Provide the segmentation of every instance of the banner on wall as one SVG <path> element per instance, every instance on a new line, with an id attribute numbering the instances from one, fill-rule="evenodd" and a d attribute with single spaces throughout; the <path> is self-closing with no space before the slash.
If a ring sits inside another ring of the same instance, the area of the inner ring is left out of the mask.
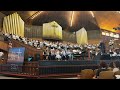
<path id="1" fill-rule="evenodd" d="M 10 48 L 9 50 L 7 64 L 10 66 L 9 71 L 12 72 L 22 72 L 22 68 L 24 60 L 24 56 L 25 48 L 23 47 L 19 47 L 17 48 Z"/>
<path id="2" fill-rule="evenodd" d="M 24 56 L 25 48 L 23 47 L 20 47 L 16 48 L 10 48 L 9 51 L 8 55 L 8 59 L 7 63 L 18 63 L 23 64 L 24 60 Z"/>
<path id="3" fill-rule="evenodd" d="M 44 23 L 43 26 L 43 38 L 47 39 L 51 39 L 62 40 L 62 27 L 54 21 L 49 23 Z"/>

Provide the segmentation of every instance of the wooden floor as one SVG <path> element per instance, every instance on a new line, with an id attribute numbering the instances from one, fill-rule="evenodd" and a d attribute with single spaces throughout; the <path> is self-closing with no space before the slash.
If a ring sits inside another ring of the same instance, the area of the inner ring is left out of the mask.
<path id="1" fill-rule="evenodd" d="M 10 77 L 4 76 L 0 76 L 0 79 L 24 79 L 26 78 L 22 78 Z M 70 78 L 55 78 L 56 79 L 78 79 L 76 77 L 72 77 Z M 53 78 L 53 79 L 54 79 L 54 78 Z"/>
<path id="2" fill-rule="evenodd" d="M 25 79 L 23 78 L 11 77 L 1 75 L 0 74 L 0 79 Z"/>
<path id="3" fill-rule="evenodd" d="M 70 77 L 68 78 L 55 78 L 58 79 L 78 79 L 78 77 Z"/>
<path id="4" fill-rule="evenodd" d="M 26 79 L 24 78 L 11 77 L 10 76 L 8 77 L 9 76 L 0 75 L 0 79 Z M 72 78 L 68 77 L 70 78 L 54 78 L 57 79 L 79 79 L 76 77 L 70 77 Z M 52 79 L 54 79 L 53 77 Z"/>

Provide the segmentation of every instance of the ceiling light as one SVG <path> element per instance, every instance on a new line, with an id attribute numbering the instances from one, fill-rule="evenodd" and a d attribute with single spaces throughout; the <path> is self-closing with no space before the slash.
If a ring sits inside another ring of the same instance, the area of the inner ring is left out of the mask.
<path id="1" fill-rule="evenodd" d="M 90 12 L 93 18 L 95 17 L 93 12 L 91 10 Z"/>

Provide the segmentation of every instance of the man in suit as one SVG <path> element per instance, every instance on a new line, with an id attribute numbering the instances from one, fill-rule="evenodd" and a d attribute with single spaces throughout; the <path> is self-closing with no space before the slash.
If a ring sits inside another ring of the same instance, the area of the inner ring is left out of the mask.
<path id="1" fill-rule="evenodd" d="M 102 54 L 104 54 L 106 50 L 105 43 L 102 41 L 101 41 L 98 47 L 101 51 Z"/>

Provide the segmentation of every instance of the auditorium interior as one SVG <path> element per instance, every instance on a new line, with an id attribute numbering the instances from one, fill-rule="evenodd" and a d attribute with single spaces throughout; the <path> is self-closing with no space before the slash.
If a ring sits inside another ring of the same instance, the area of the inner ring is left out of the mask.
<path id="1" fill-rule="evenodd" d="M 0 79 L 120 79 L 120 11 L 0 11 Z"/>

